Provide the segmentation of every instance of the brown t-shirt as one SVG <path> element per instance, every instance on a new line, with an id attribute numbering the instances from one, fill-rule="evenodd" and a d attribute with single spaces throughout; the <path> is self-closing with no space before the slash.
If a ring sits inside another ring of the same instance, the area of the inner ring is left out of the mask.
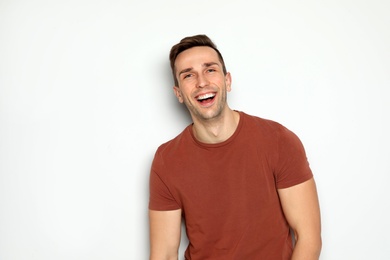
<path id="1" fill-rule="evenodd" d="M 151 168 L 149 209 L 159 211 L 182 209 L 186 227 L 189 244 L 185 254 L 186 259 L 197 260 L 224 260 L 235 259 L 240 260 L 265 259 L 269 260 L 290 259 L 292 251 L 292 241 L 288 224 L 283 214 L 278 195 L 277 190 L 293 186 L 311 179 L 312 175 L 302 144 L 296 135 L 278 123 L 245 114 L 240 111 L 240 121 L 234 134 L 226 141 L 216 144 L 207 144 L 197 141 L 193 134 L 191 125 L 175 138 L 159 147 L 157 151 Z"/>

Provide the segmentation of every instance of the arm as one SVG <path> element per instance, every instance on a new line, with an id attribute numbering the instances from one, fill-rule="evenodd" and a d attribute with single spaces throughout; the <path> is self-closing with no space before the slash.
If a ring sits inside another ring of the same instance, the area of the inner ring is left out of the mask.
<path id="1" fill-rule="evenodd" d="M 149 210 L 150 238 L 150 260 L 178 260 L 178 249 L 180 244 L 181 228 L 181 211 L 179 208 L 178 210 L 166 211 L 159 211 Z"/>
<path id="2" fill-rule="evenodd" d="M 284 214 L 290 226 L 293 230 L 295 234 L 295 238 L 296 242 L 292 257 L 292 260 L 318 260 L 320 253 L 322 244 L 321 239 L 321 225 L 319 204 L 317 195 L 316 186 L 313 178 L 305 182 L 289 188 L 278 190 L 279 195 Z"/>

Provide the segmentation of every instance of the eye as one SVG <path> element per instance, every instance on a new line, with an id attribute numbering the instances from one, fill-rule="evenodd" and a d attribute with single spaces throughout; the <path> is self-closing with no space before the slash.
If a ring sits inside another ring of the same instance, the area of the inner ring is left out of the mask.
<path id="1" fill-rule="evenodd" d="M 214 72 L 217 71 L 213 68 L 210 68 L 206 71 L 209 72 Z"/>
<path id="2" fill-rule="evenodd" d="M 183 79 L 189 78 L 192 77 L 192 74 L 185 74 L 183 77 Z"/>

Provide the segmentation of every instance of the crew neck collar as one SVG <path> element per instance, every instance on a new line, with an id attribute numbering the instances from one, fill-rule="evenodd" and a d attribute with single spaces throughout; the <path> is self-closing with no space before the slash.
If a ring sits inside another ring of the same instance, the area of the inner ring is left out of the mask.
<path id="1" fill-rule="evenodd" d="M 241 129 L 244 122 L 244 113 L 240 111 L 234 110 L 234 111 L 239 113 L 240 117 L 239 118 L 238 124 L 234 132 L 229 138 L 224 141 L 217 143 L 205 143 L 198 140 L 195 136 L 193 132 L 193 124 L 189 125 L 187 128 L 187 130 L 191 136 L 192 140 L 199 146 L 207 148 L 219 147 L 224 146 L 232 142 L 239 133 Z"/>

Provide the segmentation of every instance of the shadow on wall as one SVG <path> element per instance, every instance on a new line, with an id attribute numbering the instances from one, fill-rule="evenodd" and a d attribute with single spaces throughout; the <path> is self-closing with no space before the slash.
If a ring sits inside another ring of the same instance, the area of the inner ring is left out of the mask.
<path id="1" fill-rule="evenodd" d="M 149 235 L 149 216 L 148 212 L 149 194 L 149 185 L 150 167 L 154 157 L 154 153 L 147 155 L 147 157 L 148 157 L 145 169 L 145 172 L 142 185 L 144 187 L 143 192 L 144 190 L 143 196 L 145 199 L 146 204 L 144 208 L 146 210 L 142 212 L 142 219 L 144 219 L 147 221 L 143 221 L 144 228 L 146 235 L 141 237 L 145 238 L 142 244 L 146 245 L 146 247 L 144 247 L 145 253 L 143 254 L 148 255 L 149 255 L 150 244 Z"/>
<path id="2" fill-rule="evenodd" d="M 173 104 L 173 109 L 175 110 L 175 114 L 178 114 L 178 119 L 186 125 L 188 125 L 192 123 L 192 120 L 189 112 L 185 105 L 181 103 L 179 103 L 177 99 L 172 95 L 175 100 L 171 101 L 175 104 Z"/>
<path id="3" fill-rule="evenodd" d="M 192 123 L 192 120 L 188 111 L 185 105 L 179 102 L 176 97 L 173 90 L 174 82 L 169 62 L 165 62 L 162 65 L 163 71 L 162 69 L 163 74 L 162 76 L 163 82 L 165 82 L 169 89 L 170 93 L 169 103 L 172 104 L 173 114 L 178 116 L 177 117 L 177 121 L 182 122 L 185 126 Z"/>

